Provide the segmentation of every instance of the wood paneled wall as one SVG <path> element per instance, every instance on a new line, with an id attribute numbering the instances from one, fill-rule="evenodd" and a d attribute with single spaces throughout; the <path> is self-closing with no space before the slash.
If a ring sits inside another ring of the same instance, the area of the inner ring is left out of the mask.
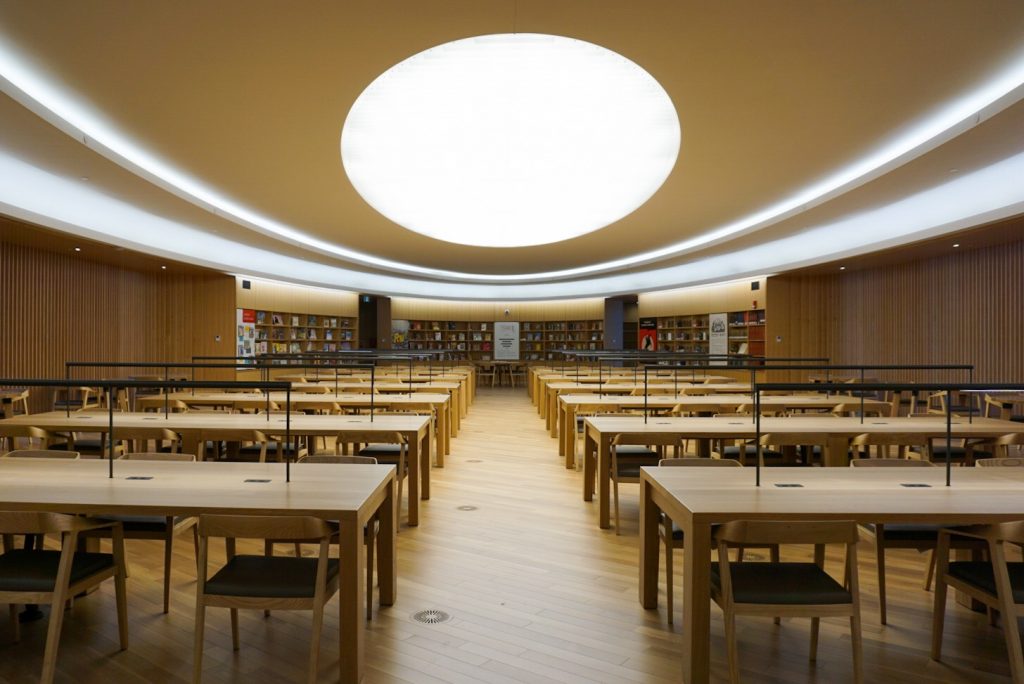
<path id="1" fill-rule="evenodd" d="M 234 296 L 237 307 L 269 311 L 334 316 L 357 317 L 359 305 L 357 292 L 334 290 L 261 280 L 236 278 Z M 242 284 L 243 280 L 248 280 L 251 289 L 243 289 Z"/>
<path id="2" fill-rule="evenodd" d="M 596 298 L 531 302 L 490 302 L 435 300 L 404 297 L 392 297 L 391 302 L 391 319 L 406 320 L 498 321 L 533 321 L 604 320 L 604 298 Z"/>
<path id="3" fill-rule="evenodd" d="M 233 355 L 235 316 L 234 278 L 214 272 L 177 274 L 173 270 L 148 272 L 84 260 L 73 253 L 54 252 L 0 241 L 0 377 L 64 378 L 66 360 L 97 361 L 189 361 L 192 355 Z M 126 369 L 88 373 L 83 369 L 78 377 L 120 377 L 151 372 Z M 36 410 L 48 404 L 48 393 L 36 392 Z"/>
<path id="4" fill-rule="evenodd" d="M 639 317 L 670 316 L 719 312 L 741 311 L 751 309 L 767 309 L 768 288 L 764 277 L 741 281 L 640 294 L 638 298 Z M 751 283 L 757 281 L 760 285 L 760 289 L 755 291 L 751 290 Z"/>
<path id="5" fill-rule="evenodd" d="M 823 275 L 783 275 L 768 279 L 773 301 L 767 315 L 767 353 L 772 356 L 830 356 L 835 363 L 974 363 L 976 381 L 1024 382 L 1024 240 L 1012 243 L 963 251 L 953 251 L 949 255 L 874 268 Z"/>

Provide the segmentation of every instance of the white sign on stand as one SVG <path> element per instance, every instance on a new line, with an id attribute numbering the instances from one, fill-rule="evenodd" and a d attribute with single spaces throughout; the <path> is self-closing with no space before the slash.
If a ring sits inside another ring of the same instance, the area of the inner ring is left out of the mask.
<path id="1" fill-rule="evenodd" d="M 519 340 L 519 322 L 495 322 L 494 327 L 495 342 L 494 347 L 494 356 L 495 360 L 509 360 L 516 361 L 520 359 Z"/>
<path id="2" fill-rule="evenodd" d="M 709 345 L 708 352 L 712 355 L 724 355 L 728 354 L 728 315 L 725 313 L 713 313 L 709 315 Z M 709 361 L 709 365 L 726 365 L 725 359 Z"/>

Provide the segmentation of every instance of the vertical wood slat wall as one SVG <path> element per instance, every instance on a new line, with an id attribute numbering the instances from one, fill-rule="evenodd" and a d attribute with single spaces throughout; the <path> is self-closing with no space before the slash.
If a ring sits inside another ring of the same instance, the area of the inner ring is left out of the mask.
<path id="1" fill-rule="evenodd" d="M 193 355 L 232 355 L 234 351 L 234 278 L 222 274 L 146 272 L 84 260 L 71 253 L 65 254 L 0 241 L 0 377 L 64 378 L 64 361 L 189 361 Z M 156 374 L 151 371 L 84 369 L 76 377 L 122 377 L 133 374 Z M 50 392 L 34 391 L 33 411 L 48 408 Z M 233 378 L 231 370 L 217 375 L 208 370 L 204 378 Z"/>
<path id="2" fill-rule="evenodd" d="M 830 356 L 834 363 L 974 363 L 977 381 L 1024 382 L 1024 240 L 905 263 L 827 275 L 784 275 L 771 278 L 772 305 L 767 318 L 767 349 L 770 356 Z M 960 379 L 963 375 L 933 375 L 922 380 Z M 891 374 L 882 379 L 915 379 Z"/>

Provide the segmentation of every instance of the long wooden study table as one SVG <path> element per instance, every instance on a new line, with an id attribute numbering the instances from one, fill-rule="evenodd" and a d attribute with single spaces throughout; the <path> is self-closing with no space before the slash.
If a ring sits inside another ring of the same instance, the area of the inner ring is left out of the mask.
<path id="1" fill-rule="evenodd" d="M 762 468 L 762 486 L 755 488 L 753 468 L 642 468 L 641 474 L 639 600 L 645 609 L 657 608 L 660 541 L 658 535 L 659 510 L 664 512 L 683 529 L 685 540 L 681 636 L 683 661 L 682 681 L 692 684 L 709 682 L 711 525 L 743 519 L 810 521 L 817 520 L 851 520 L 863 523 L 920 523 L 955 524 L 986 523 L 1024 519 L 1024 468 L 954 468 L 951 487 L 946 487 L 944 468 L 901 469 L 853 468 Z M 904 484 L 929 485 L 909 487 Z"/>
<path id="2" fill-rule="evenodd" d="M 757 434 L 753 419 L 748 417 L 656 417 L 644 422 L 643 418 L 594 416 L 584 419 L 585 431 L 583 486 L 583 500 L 592 502 L 596 475 L 599 506 L 599 526 L 603 529 L 610 527 L 610 444 L 617 434 L 628 433 L 673 434 L 685 439 L 753 439 Z M 931 418 L 908 417 L 874 418 L 845 417 L 797 418 L 761 418 L 761 434 L 775 433 L 825 435 L 825 450 L 821 459 L 824 466 L 846 466 L 850 441 L 855 436 L 868 433 L 909 434 L 923 437 L 940 438 L 946 435 L 945 417 Z M 1024 423 L 975 417 L 971 423 L 965 418 L 954 418 L 952 425 L 952 438 L 995 438 L 1007 434 L 1024 432 Z M 784 472 L 804 471 L 787 467 Z"/>
<path id="3" fill-rule="evenodd" d="M 684 394 L 687 387 L 718 394 L 727 393 L 749 393 L 751 389 L 749 383 L 706 383 L 702 384 L 653 382 L 649 384 L 628 382 L 611 382 L 600 384 L 596 383 L 592 384 L 571 382 L 552 382 L 545 384 L 544 390 L 545 400 L 543 404 L 544 408 L 541 414 L 552 437 L 556 437 L 558 433 L 558 397 L 562 394 L 576 394 L 585 393 L 601 395 L 605 394 L 628 395 L 639 392 L 668 392 Z"/>
<path id="4" fill-rule="evenodd" d="M 379 393 L 397 393 L 446 392 L 452 396 L 453 420 L 457 420 L 468 415 L 468 398 L 467 393 L 462 391 L 460 382 L 436 382 L 409 383 L 404 381 L 373 382 L 373 389 Z M 331 393 L 336 391 L 340 393 L 357 392 L 368 392 L 372 383 L 366 382 L 340 381 L 336 383 L 332 382 L 319 383 L 292 383 L 292 391 L 303 392 L 310 392 Z"/>
<path id="5" fill-rule="evenodd" d="M 457 435 L 457 424 L 453 422 L 454 412 L 450 411 L 450 395 L 446 393 L 378 394 L 372 395 L 365 393 L 295 393 L 291 395 L 292 410 L 339 411 L 343 409 L 368 409 L 372 404 L 377 410 L 431 408 L 436 412 L 436 441 L 435 450 L 438 467 L 444 467 L 444 456 L 450 453 L 450 438 Z M 269 394 L 220 392 L 173 392 L 167 395 L 154 395 L 137 399 L 136 406 L 139 410 L 162 410 L 166 400 L 179 401 L 190 407 L 208 407 L 239 411 L 262 410 L 266 408 L 268 399 L 282 409 L 286 402 L 286 393 L 274 392 Z"/>
<path id="6" fill-rule="evenodd" d="M 732 412 L 744 405 L 753 405 L 754 399 L 750 394 L 726 394 L 704 395 L 596 396 L 589 394 L 560 394 L 558 398 L 558 423 L 559 455 L 565 456 L 566 468 L 573 468 L 575 464 L 576 444 L 576 414 L 582 410 L 604 411 L 641 410 L 645 405 L 654 412 L 664 411 L 679 406 L 689 413 L 708 414 Z M 862 399 L 844 395 L 805 394 L 801 395 L 766 395 L 761 397 L 761 404 L 765 411 L 799 409 L 829 411 L 841 405 L 850 404 L 869 413 L 888 415 L 891 408 L 889 403 L 873 399 Z"/>
<path id="7" fill-rule="evenodd" d="M 340 466 L 328 464 L 292 464 L 290 483 L 286 483 L 283 464 L 116 461 L 114 479 L 109 479 L 107 462 L 36 459 L 0 459 L 0 509 L 50 512 L 134 515 L 197 515 L 205 513 L 269 515 L 309 515 L 339 521 L 339 651 L 342 682 L 357 684 L 364 674 L 365 608 L 365 554 L 362 548 L 365 524 L 375 516 L 381 521 L 377 543 L 380 605 L 393 605 L 397 593 L 395 472 L 393 466 Z"/>
<path id="8" fill-rule="evenodd" d="M 408 440 L 408 525 L 418 525 L 419 500 L 430 498 L 430 461 L 431 441 L 429 416 L 408 415 L 363 416 L 298 414 L 291 416 L 290 429 L 293 436 L 335 436 L 350 431 L 399 432 Z M 162 414 L 146 413 L 113 413 L 115 439 L 118 428 L 166 428 L 180 434 L 185 452 L 202 456 L 206 440 L 218 441 L 220 436 L 246 430 L 257 430 L 272 436 L 284 436 L 286 428 L 285 416 L 274 414 L 230 414 L 210 411 Z M 18 416 L 0 421 L 0 436 L 9 436 L 11 426 L 32 426 L 55 432 L 82 432 L 106 434 L 108 430 L 108 414 L 104 411 L 80 411 L 68 413 L 54 412 Z"/>

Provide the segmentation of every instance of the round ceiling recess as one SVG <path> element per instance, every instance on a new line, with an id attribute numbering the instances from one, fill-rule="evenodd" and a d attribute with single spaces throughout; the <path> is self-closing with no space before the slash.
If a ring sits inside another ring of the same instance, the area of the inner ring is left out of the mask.
<path id="1" fill-rule="evenodd" d="M 511 247 L 552 243 L 598 230 L 635 211 L 659 189 L 673 168 L 679 151 L 680 124 L 669 95 L 650 74 L 622 55 L 593 44 L 560 36 L 533 34 L 501 34 L 463 39 L 434 47 L 410 57 L 381 74 L 358 96 L 342 126 L 341 155 L 346 174 L 359 194 L 380 213 L 405 228 L 444 241 L 476 246 Z"/>

